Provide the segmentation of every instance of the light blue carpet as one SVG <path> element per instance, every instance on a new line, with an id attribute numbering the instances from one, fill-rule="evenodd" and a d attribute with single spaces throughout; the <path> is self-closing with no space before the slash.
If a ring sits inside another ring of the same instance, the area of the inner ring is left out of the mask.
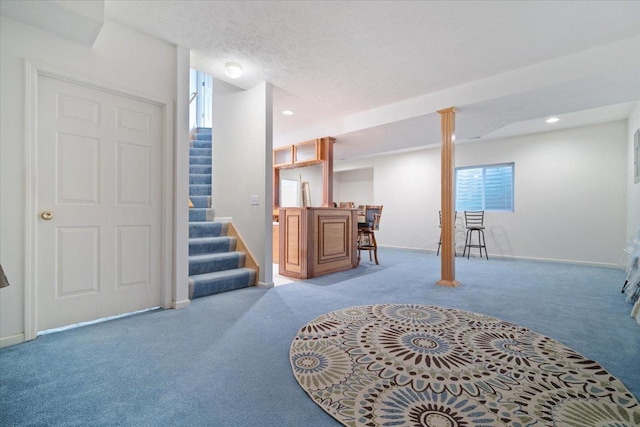
<path id="1" fill-rule="evenodd" d="M 0 349 L 0 425 L 19 426 L 71 425 L 178 426 L 331 426 L 340 424 L 316 405 L 297 383 L 291 371 L 289 348 L 299 328 L 322 314 L 347 307 L 368 304 L 409 303 L 435 305 L 481 313 L 520 325 L 559 341 L 588 358 L 597 361 L 638 397 L 640 393 L 640 326 L 629 315 L 631 306 L 620 292 L 626 274 L 621 270 L 570 265 L 493 259 L 456 259 L 457 277 L 463 285 L 454 289 L 435 286 L 440 270 L 440 259 L 431 253 L 383 248 L 379 249 L 380 266 L 363 261 L 358 269 L 268 289 L 249 288 L 195 300 L 184 310 L 161 310 L 45 336 L 31 342 Z"/>

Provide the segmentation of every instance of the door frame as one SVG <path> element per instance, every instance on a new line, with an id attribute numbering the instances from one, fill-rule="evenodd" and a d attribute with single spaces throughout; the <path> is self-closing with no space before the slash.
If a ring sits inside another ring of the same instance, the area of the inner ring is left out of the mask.
<path id="1" fill-rule="evenodd" d="M 171 308 L 176 284 L 172 280 L 175 263 L 173 255 L 176 251 L 176 245 L 173 208 L 175 204 L 174 180 L 175 170 L 173 166 L 174 159 L 173 140 L 173 101 L 151 97 L 125 89 L 114 87 L 111 83 L 98 82 L 75 77 L 71 72 L 36 62 L 28 58 L 24 60 L 25 66 L 25 226 L 24 337 L 25 342 L 37 337 L 37 279 L 36 275 L 37 255 L 37 225 L 39 216 L 36 210 L 38 191 L 37 185 L 38 113 L 38 89 L 40 77 L 47 77 L 56 79 L 159 106 L 162 110 L 161 171 L 161 267 L 160 280 L 162 308 Z"/>

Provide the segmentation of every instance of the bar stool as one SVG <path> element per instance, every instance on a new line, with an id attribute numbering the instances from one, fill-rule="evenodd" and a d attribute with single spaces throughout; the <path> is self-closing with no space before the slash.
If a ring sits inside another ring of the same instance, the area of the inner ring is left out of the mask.
<path id="1" fill-rule="evenodd" d="M 474 247 L 479 248 L 480 252 L 480 257 L 482 257 L 482 249 L 484 248 L 486 258 L 488 261 L 488 256 L 486 248 L 484 230 L 485 228 L 483 224 L 484 216 L 484 211 L 464 211 L 466 232 L 465 245 L 463 255 L 468 251 L 467 256 L 469 260 L 470 250 Z M 474 231 L 477 232 L 478 238 L 478 244 L 472 244 L 472 236 Z"/>

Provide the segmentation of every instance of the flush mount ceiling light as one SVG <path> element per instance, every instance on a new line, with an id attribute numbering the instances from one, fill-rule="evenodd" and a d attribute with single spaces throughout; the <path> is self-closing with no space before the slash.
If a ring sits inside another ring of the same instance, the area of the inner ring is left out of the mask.
<path id="1" fill-rule="evenodd" d="M 559 121 L 559 118 L 555 117 L 551 117 L 546 120 L 546 123 L 554 123 Z"/>
<path id="2" fill-rule="evenodd" d="M 290 110 L 284 110 L 283 109 L 282 114 L 286 115 L 290 115 L 289 116 L 294 114 L 294 111 Z"/>
<path id="3" fill-rule="evenodd" d="M 229 62 L 225 64 L 225 74 L 230 78 L 236 79 L 237 78 L 241 77 L 242 73 L 242 68 L 240 64 L 232 62 Z"/>

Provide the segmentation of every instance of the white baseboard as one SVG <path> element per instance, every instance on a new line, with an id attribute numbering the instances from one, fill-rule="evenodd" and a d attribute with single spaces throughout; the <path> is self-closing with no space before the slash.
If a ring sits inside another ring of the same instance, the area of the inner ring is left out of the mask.
<path id="1" fill-rule="evenodd" d="M 174 301 L 172 303 L 172 308 L 175 309 L 182 309 L 187 307 L 190 306 L 190 302 L 192 302 L 188 299 L 185 300 L 177 301 L 178 302 Z"/>
<path id="2" fill-rule="evenodd" d="M 0 340 L 0 348 L 9 346 L 21 343 L 25 341 L 25 337 L 24 333 L 19 333 L 21 334 L 17 334 L 5 337 L 1 337 Z"/>
<path id="3" fill-rule="evenodd" d="M 261 282 L 259 281 L 257 285 L 258 288 L 264 288 L 266 289 L 274 287 L 274 282 Z"/>
<path id="4" fill-rule="evenodd" d="M 621 265 L 613 263 L 603 263 L 587 261 L 571 260 L 561 259 L 543 258 L 537 257 L 515 256 L 509 255 L 489 254 L 489 261 L 491 258 L 519 260 L 545 262 L 569 264 L 609 268 L 624 269 L 625 267 Z M 385 247 L 389 248 L 410 250 L 436 253 L 437 249 L 416 248 L 400 246 L 378 245 L 380 248 Z M 457 252 L 458 257 L 461 257 L 461 253 Z M 476 258 L 478 256 L 476 251 L 475 256 Z"/>

